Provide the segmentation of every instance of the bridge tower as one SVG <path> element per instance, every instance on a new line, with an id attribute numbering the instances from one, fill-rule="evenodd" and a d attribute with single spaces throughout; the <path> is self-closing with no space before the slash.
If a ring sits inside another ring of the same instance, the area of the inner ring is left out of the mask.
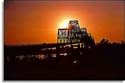
<path id="1" fill-rule="evenodd" d="M 85 43 L 89 45 L 89 44 L 94 43 L 94 38 L 90 36 L 92 35 L 89 33 L 87 33 L 87 29 L 85 27 L 81 28 L 80 27 L 78 21 L 79 20 L 70 20 L 68 24 L 68 27 L 63 29 L 58 29 L 57 43 Z"/>

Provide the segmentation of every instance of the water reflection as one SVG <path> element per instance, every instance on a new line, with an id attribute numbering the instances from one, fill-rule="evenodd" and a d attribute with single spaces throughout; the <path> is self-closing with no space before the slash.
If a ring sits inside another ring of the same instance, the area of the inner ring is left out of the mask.
<path id="1" fill-rule="evenodd" d="M 16 59 L 21 60 L 23 60 L 25 56 L 23 55 L 19 55 L 21 56 L 16 56 Z"/>
<path id="2" fill-rule="evenodd" d="M 47 55 L 43 54 L 38 54 L 40 55 L 22 55 L 16 56 L 16 59 L 21 60 L 26 59 L 30 59 L 35 58 L 41 60 L 47 59 L 49 56 L 49 55 L 45 54 Z M 55 54 L 51 54 L 50 56 L 52 57 L 55 58 L 58 56 Z M 64 56 L 68 54 L 63 53 L 62 55 L 64 55 Z M 9 61 L 9 58 L 8 59 Z"/>
<path id="3" fill-rule="evenodd" d="M 51 57 L 57 57 L 57 55 L 55 54 L 51 54 Z"/>
<path id="4" fill-rule="evenodd" d="M 58 55 L 67 56 L 67 53 L 61 53 Z"/>
<path id="5" fill-rule="evenodd" d="M 24 60 L 28 61 L 26 60 L 31 61 L 35 59 L 40 60 L 44 60 L 50 58 L 48 57 L 56 58 L 57 56 L 57 54 L 35 54 L 37 55 L 33 54 L 35 55 L 19 55 L 15 56 L 15 60 L 18 61 L 26 61 Z M 67 56 L 69 54 L 65 53 L 60 53 L 59 55 L 63 56 Z M 11 57 L 8 56 L 6 59 L 8 63 L 10 61 Z"/>
<path id="6" fill-rule="evenodd" d="M 22 55 L 16 56 L 16 59 L 22 60 L 25 59 L 30 59 L 34 58 L 42 60 L 47 58 L 47 56 L 43 54 L 39 55 Z"/>

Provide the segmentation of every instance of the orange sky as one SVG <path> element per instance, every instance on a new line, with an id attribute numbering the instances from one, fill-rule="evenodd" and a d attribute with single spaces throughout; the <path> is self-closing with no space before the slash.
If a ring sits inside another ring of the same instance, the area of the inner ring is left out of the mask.
<path id="1" fill-rule="evenodd" d="M 48 43 L 52 43 L 57 42 L 57 30 L 62 22 L 63 21 L 67 19 L 75 19 L 79 20 L 79 23 L 81 27 L 85 26 L 90 33 L 94 36 L 95 41 L 98 42 L 103 38 L 107 38 L 108 39 L 112 42 L 119 42 L 123 40 L 124 20 L 124 8 L 123 10 L 124 2 L 122 1 L 37 1 L 33 0 L 31 1 L 15 0 L 11 0 L 6 3 L 5 2 L 4 13 L 4 38 L 5 44 L 21 44 Z"/>

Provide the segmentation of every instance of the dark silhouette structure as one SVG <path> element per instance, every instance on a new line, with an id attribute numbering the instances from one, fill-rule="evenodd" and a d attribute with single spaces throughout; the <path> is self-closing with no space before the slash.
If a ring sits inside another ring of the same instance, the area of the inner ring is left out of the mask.
<path id="1" fill-rule="evenodd" d="M 125 60 L 124 62 L 125 54 L 125 44 L 124 42 L 120 43 L 110 43 L 107 39 L 103 39 L 97 44 L 94 43 L 94 39 L 88 34 L 86 29 L 80 28 L 78 25 L 78 20 L 74 20 L 69 22 L 69 26 L 68 29 L 59 29 L 58 32 L 58 43 L 45 44 L 47 43 L 32 45 L 26 45 L 14 46 L 4 45 L 4 80 L 121 80 L 125 79 Z"/>
<path id="2" fill-rule="evenodd" d="M 70 20 L 68 25 L 69 26 L 64 29 L 58 29 L 58 33 L 57 42 L 60 43 L 82 43 L 83 45 L 82 46 L 86 47 L 90 46 L 91 47 L 95 45 L 94 39 L 91 35 L 90 33 L 87 33 L 87 29 L 84 27 L 85 28 L 80 28 L 78 21 L 79 20 Z"/>

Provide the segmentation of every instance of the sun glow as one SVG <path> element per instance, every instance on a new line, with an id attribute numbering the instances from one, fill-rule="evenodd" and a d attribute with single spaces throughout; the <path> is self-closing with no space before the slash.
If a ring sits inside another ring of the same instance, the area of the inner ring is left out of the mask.
<path id="1" fill-rule="evenodd" d="M 61 21 L 61 23 L 60 23 L 58 28 L 68 28 L 68 26 L 69 20 L 68 19 L 66 20 Z"/>

